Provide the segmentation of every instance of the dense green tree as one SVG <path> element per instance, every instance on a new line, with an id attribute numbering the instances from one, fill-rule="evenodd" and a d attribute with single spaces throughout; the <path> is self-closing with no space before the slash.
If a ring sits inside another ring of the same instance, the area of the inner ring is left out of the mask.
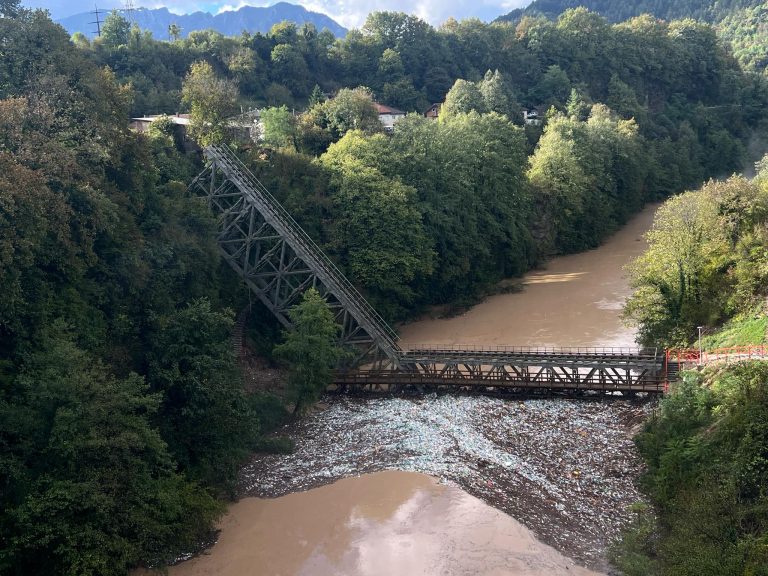
<path id="1" fill-rule="evenodd" d="M 588 117 L 590 111 L 590 107 L 585 98 L 576 88 L 572 88 L 569 98 L 566 104 L 566 113 L 571 118 L 580 121 L 585 121 Z"/>
<path id="2" fill-rule="evenodd" d="M 483 113 L 487 111 L 483 95 L 478 87 L 475 83 L 462 79 L 458 79 L 447 94 L 441 110 L 441 115 L 448 116 L 458 114 L 465 114 L 474 111 Z"/>
<path id="3" fill-rule="evenodd" d="M 404 76 L 405 70 L 402 60 L 398 52 L 390 48 L 386 48 L 379 59 L 378 68 L 378 73 L 381 83 L 395 81 Z"/>
<path id="4" fill-rule="evenodd" d="M 308 102 L 308 107 L 312 108 L 317 105 L 322 104 L 326 99 L 325 95 L 322 90 L 318 84 L 316 84 L 313 89 L 310 95 Z"/>
<path id="5" fill-rule="evenodd" d="M 367 139 L 361 131 L 350 131 L 321 157 L 321 162 L 338 173 L 334 183 L 338 189 L 333 198 L 336 207 L 333 234 L 334 249 L 354 280 L 375 293 L 381 309 L 412 306 L 415 296 L 411 286 L 432 273 L 433 255 L 416 202 L 416 191 L 398 180 L 388 178 L 371 165 L 376 163 L 368 155 L 389 154 L 387 136 L 377 135 Z"/>
<path id="6" fill-rule="evenodd" d="M 342 351 L 337 342 L 340 327 L 335 323 L 333 315 L 327 303 L 315 288 L 310 288 L 304 295 L 301 303 L 294 307 L 289 313 L 293 329 L 284 333 L 284 342 L 275 347 L 274 355 L 287 364 L 289 372 L 289 383 L 294 405 L 293 413 L 301 413 L 317 400 L 332 382 L 333 369 L 342 357 Z"/>
<path id="7" fill-rule="evenodd" d="M 0 0 L 0 17 L 7 18 L 14 18 L 18 16 L 21 10 L 21 4 L 20 0 Z"/>
<path id="8" fill-rule="evenodd" d="M 240 383 L 230 343 L 230 335 L 233 323 L 231 313 L 212 310 L 209 301 L 202 299 L 191 302 L 187 307 L 156 319 L 152 332 L 148 378 L 153 390 L 162 393 L 162 402 L 159 413 L 159 425 L 176 460 L 191 476 L 211 484 L 232 488 L 238 468 L 247 453 L 248 446 L 258 434 L 258 427 Z"/>
<path id="9" fill-rule="evenodd" d="M 619 223 L 623 223 L 631 212 L 640 207 L 645 199 L 644 181 L 647 167 L 643 161 L 642 147 L 635 122 L 617 120 L 605 106 L 595 104 L 586 123 L 579 121 L 576 116 L 567 117 L 558 113 L 550 118 L 531 162 L 529 177 L 537 192 L 537 200 L 548 220 L 544 225 L 552 227 L 551 235 L 556 250 L 571 251 L 594 246 Z"/>
<path id="10" fill-rule="evenodd" d="M 561 109 L 567 101 L 572 87 L 567 73 L 559 66 L 555 64 L 548 67 L 538 83 L 531 91 L 528 98 L 545 109 L 554 106 Z"/>
<path id="11" fill-rule="evenodd" d="M 199 144 L 204 146 L 223 142 L 227 137 L 228 118 L 234 113 L 237 100 L 237 88 L 232 82 L 217 76 L 209 63 L 200 61 L 192 64 L 182 86 L 182 100 L 190 107 L 191 115 L 190 134 Z"/>
<path id="12" fill-rule="evenodd" d="M 493 72 L 488 70 L 483 79 L 479 84 L 479 90 L 482 96 L 485 108 L 489 112 L 496 112 L 507 116 L 508 118 L 513 119 L 516 111 L 511 99 L 510 91 L 501 73 L 497 69 Z"/>
<path id="13" fill-rule="evenodd" d="M 710 182 L 700 190 L 683 194 L 667 201 L 658 211 L 652 229 L 648 234 L 649 250 L 634 262 L 630 270 L 635 292 L 626 305 L 625 314 L 639 326 L 642 342 L 683 345 L 689 341 L 699 325 L 713 325 L 735 313 L 747 311 L 763 293 L 762 283 L 765 273 L 765 251 L 757 247 L 768 215 L 766 189 L 758 183 L 751 183 L 735 176 L 726 182 Z"/>
<path id="14" fill-rule="evenodd" d="M 643 567 L 653 567 L 658 574 L 702 575 L 737 574 L 765 575 L 768 559 L 764 544 L 767 525 L 765 484 L 768 479 L 768 466 L 765 456 L 768 438 L 765 422 L 768 415 L 768 401 L 764 384 L 768 376 L 766 362 L 750 362 L 705 371 L 704 375 L 688 374 L 662 402 L 659 410 L 636 439 L 647 466 L 647 471 L 642 479 L 642 486 L 654 505 L 654 513 L 646 516 L 625 538 L 617 555 L 618 565 L 625 573 L 649 573 L 638 571 Z"/>
<path id="15" fill-rule="evenodd" d="M 4 387 L 0 396 L 0 443 L 5 447 L 2 470 L 2 532 L 3 552 L 0 556 L 0 572 L 112 575 L 125 574 L 125 568 L 141 561 L 167 563 L 178 553 L 198 543 L 221 508 L 205 491 L 176 474 L 165 444 L 149 421 L 158 410 L 159 398 L 149 394 L 145 383 L 135 373 L 122 380 L 111 375 L 105 366 L 77 347 L 58 323 L 44 333 L 35 352 L 29 356 L 15 383 Z"/>
<path id="16" fill-rule="evenodd" d="M 215 223 L 205 206 L 186 195 L 187 184 L 199 168 L 194 157 L 180 154 L 168 134 L 158 129 L 141 136 L 127 131 L 131 90 L 119 84 L 120 71 L 141 67 L 142 60 L 125 61 L 151 48 L 168 57 L 168 43 L 150 44 L 145 37 L 114 48 L 97 41 L 91 48 L 75 46 L 43 11 L 21 11 L 15 19 L 0 18 L 0 257 L 0 363 L 0 546 L 0 574 L 121 574 L 137 563 L 161 565 L 196 546 L 207 535 L 220 508 L 210 496 L 228 482 L 239 458 L 248 448 L 255 428 L 238 378 L 229 378 L 233 360 L 215 362 L 204 349 L 194 349 L 191 335 L 206 325 L 204 315 L 187 326 L 184 354 L 168 345 L 165 356 L 155 355 L 154 343 L 166 330 L 181 323 L 175 316 L 196 298 L 207 297 L 218 314 L 223 300 L 236 301 L 241 294 L 222 280 L 213 232 Z M 189 413 L 174 412 L 164 389 L 188 391 L 195 377 L 211 402 L 203 409 L 189 401 Z M 190 438 L 201 443 L 190 453 L 175 431 L 160 424 L 179 415 L 179 431 L 195 420 Z M 204 334 L 229 353 L 228 323 Z M 166 64 L 183 73 L 190 60 L 167 58 Z M 115 58 L 117 73 L 101 65 L 100 57 Z M 217 431 L 210 436 L 194 436 L 207 427 Z M 176 372 L 169 356 L 173 351 L 179 359 Z M 205 486 L 189 482 L 192 475 L 207 482 Z"/>
<path id="17" fill-rule="evenodd" d="M 316 110 L 310 111 L 315 120 L 322 128 L 327 129 L 335 141 L 351 130 L 361 130 L 368 133 L 375 133 L 383 130 L 377 111 L 374 105 L 372 93 L 367 88 L 357 88 L 353 90 L 347 89 L 340 90 L 335 97 L 322 103 Z"/>
<path id="18" fill-rule="evenodd" d="M 71 41 L 74 45 L 81 49 L 89 49 L 91 45 L 87 37 L 81 32 L 77 32 L 72 35 Z"/>
<path id="19" fill-rule="evenodd" d="M 291 111 L 284 105 L 280 107 L 267 108 L 261 111 L 261 120 L 264 132 L 263 137 L 265 143 L 276 147 L 293 146 L 295 138 L 295 119 Z"/>
<path id="20" fill-rule="evenodd" d="M 273 49 L 270 56 L 272 67 L 272 79 L 276 82 L 287 87 L 294 96 L 302 98 L 308 96 L 310 83 L 308 83 L 309 73 L 306 63 L 298 48 L 290 44 L 278 44 Z"/>
<path id="21" fill-rule="evenodd" d="M 106 46 L 113 48 L 128 44 L 131 25 L 128 19 L 127 19 L 116 10 L 113 10 L 106 18 L 103 24 L 100 37 Z"/>

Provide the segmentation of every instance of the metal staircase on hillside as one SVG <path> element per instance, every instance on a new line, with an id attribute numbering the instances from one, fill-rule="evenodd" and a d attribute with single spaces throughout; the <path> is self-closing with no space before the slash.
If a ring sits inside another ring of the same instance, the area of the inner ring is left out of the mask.
<path id="1" fill-rule="evenodd" d="M 400 367 L 400 349 L 397 343 L 397 335 L 290 215 L 226 145 L 206 147 L 205 153 L 210 165 L 189 185 L 192 191 L 205 197 L 219 220 L 218 243 L 225 259 L 284 326 L 291 327 L 288 311 L 300 301 L 305 290 L 313 286 L 325 297 L 342 327 L 341 341 L 360 352 L 352 365 L 365 365 L 376 369 Z"/>

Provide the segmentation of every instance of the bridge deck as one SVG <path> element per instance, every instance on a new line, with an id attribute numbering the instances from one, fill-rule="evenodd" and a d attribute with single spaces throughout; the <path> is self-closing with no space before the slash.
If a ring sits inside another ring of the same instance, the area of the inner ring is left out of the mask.
<path id="1" fill-rule="evenodd" d="M 615 392 L 626 394 L 641 392 L 656 394 L 664 392 L 666 384 L 663 368 L 665 356 L 652 349 L 606 348 L 516 348 L 508 347 L 486 348 L 421 347 L 400 351 L 399 368 L 382 370 L 376 367 L 361 367 L 358 371 L 337 372 L 335 383 L 338 390 L 381 391 L 454 389 L 483 391 L 532 392 L 578 394 L 589 391 L 602 393 Z"/>
<path id="2" fill-rule="evenodd" d="M 586 367 L 608 365 L 618 367 L 633 366 L 653 366 L 661 364 L 665 357 L 654 349 L 610 348 L 540 348 L 506 347 L 487 348 L 429 347 L 420 346 L 400 351 L 400 362 L 406 364 L 423 363 L 466 362 L 475 363 L 532 365 L 536 366 L 548 364 Z"/>

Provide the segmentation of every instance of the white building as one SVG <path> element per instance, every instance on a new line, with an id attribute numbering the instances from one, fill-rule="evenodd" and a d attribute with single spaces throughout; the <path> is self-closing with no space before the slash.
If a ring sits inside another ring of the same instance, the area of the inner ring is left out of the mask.
<path id="1" fill-rule="evenodd" d="M 536 108 L 528 110 L 523 110 L 523 115 L 525 124 L 530 125 L 540 125 L 542 122 L 542 120 L 538 113 Z"/>
<path id="2" fill-rule="evenodd" d="M 386 132 L 392 132 L 397 121 L 405 116 L 405 112 L 378 103 L 374 103 L 379 115 L 379 118 Z"/>

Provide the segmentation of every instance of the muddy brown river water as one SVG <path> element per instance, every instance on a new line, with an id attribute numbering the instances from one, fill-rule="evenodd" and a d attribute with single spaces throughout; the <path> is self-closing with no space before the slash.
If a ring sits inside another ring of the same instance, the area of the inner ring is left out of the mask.
<path id="1" fill-rule="evenodd" d="M 420 344 L 450 344 L 540 346 L 634 346 L 634 330 L 622 325 L 619 317 L 624 300 L 631 292 L 622 269 L 633 258 L 641 254 L 647 245 L 642 235 L 651 227 L 656 204 L 644 210 L 599 248 L 578 254 L 559 257 L 549 262 L 546 269 L 529 273 L 523 279 L 523 292 L 491 296 L 462 315 L 448 319 L 425 319 L 403 326 L 400 331 L 403 344 L 413 346 Z"/>
<path id="2" fill-rule="evenodd" d="M 297 452 L 289 456 L 258 456 L 243 472 L 243 493 L 250 496 L 233 505 L 221 522 L 218 543 L 203 555 L 170 568 L 170 576 L 315 575 L 384 576 L 515 575 L 526 576 L 595 575 L 606 569 L 605 548 L 629 520 L 628 505 L 641 498 L 633 483 L 642 468 L 631 441 L 632 430 L 652 409 L 648 403 L 548 400 L 514 401 L 490 398 L 441 396 L 421 399 L 332 399 L 325 408 L 282 431 L 297 441 Z M 447 319 L 424 318 L 400 328 L 404 345 L 433 344 L 580 346 L 633 346 L 634 332 L 620 323 L 620 307 L 630 291 L 621 268 L 646 247 L 642 235 L 650 227 L 655 207 L 647 208 L 597 250 L 552 260 L 546 269 L 526 275 L 522 292 L 493 296 L 460 316 Z"/>

